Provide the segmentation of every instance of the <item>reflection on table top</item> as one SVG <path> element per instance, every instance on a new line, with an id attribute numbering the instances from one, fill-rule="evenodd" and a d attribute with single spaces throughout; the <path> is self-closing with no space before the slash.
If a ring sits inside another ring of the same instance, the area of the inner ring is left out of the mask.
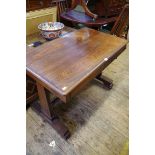
<path id="1" fill-rule="evenodd" d="M 43 83 L 51 89 L 56 93 L 62 96 L 68 96 L 66 95 L 72 96 L 76 90 L 81 85 L 86 81 L 90 81 L 92 79 L 98 74 L 109 64 L 125 49 L 127 41 L 118 37 L 100 32 L 92 29 L 86 28 L 81 29 L 72 33 L 69 33 L 63 37 L 54 40 L 35 48 L 31 48 L 27 47 L 27 72 L 32 75 Z"/>

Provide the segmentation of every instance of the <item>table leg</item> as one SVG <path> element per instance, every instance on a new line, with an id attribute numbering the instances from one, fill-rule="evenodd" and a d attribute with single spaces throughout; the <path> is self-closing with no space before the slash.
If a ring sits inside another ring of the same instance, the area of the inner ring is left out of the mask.
<path id="1" fill-rule="evenodd" d="M 45 88 L 39 83 L 37 81 L 36 85 L 37 83 L 37 87 L 40 103 L 36 102 L 32 104 L 32 109 L 33 109 L 41 115 L 45 120 L 49 122 L 52 126 L 63 138 L 68 139 L 70 137 L 70 133 L 68 129 L 63 123 L 61 119 L 59 119 L 59 117 L 54 113 L 53 106 L 51 103 L 49 104 L 46 94 Z"/>
<path id="2" fill-rule="evenodd" d="M 103 87 L 109 90 L 112 89 L 113 85 L 113 84 L 112 80 L 107 77 L 102 75 L 103 74 L 99 74 L 95 79 L 103 84 Z"/>

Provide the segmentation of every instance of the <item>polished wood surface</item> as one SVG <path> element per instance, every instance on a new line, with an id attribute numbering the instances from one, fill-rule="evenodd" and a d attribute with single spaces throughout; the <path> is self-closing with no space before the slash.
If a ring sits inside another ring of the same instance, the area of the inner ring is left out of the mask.
<path id="1" fill-rule="evenodd" d="M 38 97 L 37 87 L 36 85 L 36 81 L 35 81 L 27 75 L 26 78 L 26 99 L 27 107 L 29 107 L 30 103 L 34 102 Z M 47 42 L 47 40 L 43 38 L 40 34 L 40 32 L 39 32 L 29 35 L 26 36 L 26 43 L 27 45 L 31 45 L 32 43 L 40 41 L 40 42 L 45 43 Z M 71 32 L 75 31 L 75 29 L 65 26 L 60 37 Z"/>
<path id="2" fill-rule="evenodd" d="M 87 15 L 83 12 L 81 12 L 74 10 L 70 10 L 66 12 L 65 12 L 60 15 L 62 19 L 69 21 L 75 24 L 79 24 L 77 23 L 84 24 L 86 26 L 95 28 L 99 28 L 104 25 L 107 24 L 114 23 L 116 21 L 117 17 L 118 16 L 106 18 L 104 17 L 100 17 L 95 19 L 95 20 L 91 17 Z"/>
<path id="3" fill-rule="evenodd" d="M 105 17 L 99 16 L 97 15 L 99 14 L 96 14 L 91 11 L 90 10 L 87 5 L 86 1 L 84 0 L 72 0 L 72 3 L 71 8 L 70 8 L 65 12 L 61 13 L 60 18 L 61 16 L 61 19 L 72 22 L 74 24 L 79 24 L 77 23 L 83 24 L 89 27 L 91 27 L 98 28 L 98 29 L 102 26 L 106 24 L 114 23 L 116 21 L 117 17 L 117 16 L 107 18 L 104 16 Z M 81 9 L 75 9 L 80 6 Z M 82 9 L 83 11 L 80 10 Z M 102 9 L 104 9 L 103 7 Z"/>
<path id="4" fill-rule="evenodd" d="M 84 28 L 77 31 L 68 34 L 61 38 L 59 38 L 51 42 L 44 44 L 39 47 L 33 48 L 27 47 L 27 74 L 32 77 L 40 83 L 46 88 L 57 96 L 65 102 L 69 101 L 77 92 L 83 88 L 83 86 L 94 78 L 108 65 L 125 49 L 127 41 L 123 39 L 118 38 L 114 36 L 100 32 L 88 28 Z"/>
<path id="5" fill-rule="evenodd" d="M 27 155 L 93 155 L 129 155 L 128 149 L 129 127 L 129 72 L 129 49 L 127 45 L 127 49 L 114 61 L 101 73 L 114 80 L 114 85 L 112 90 L 108 91 L 102 88 L 98 82 L 94 80 L 89 83 L 89 85 L 74 97 L 69 104 L 60 104 L 57 108 L 59 114 L 69 129 L 71 131 L 72 135 L 67 141 L 60 137 L 60 135 L 43 119 L 30 108 L 26 111 L 26 147 Z M 49 144 L 53 141 L 55 141 L 55 147 L 50 147 Z"/>
<path id="6" fill-rule="evenodd" d="M 61 119 L 59 119 L 60 114 L 58 114 L 55 108 L 57 101 L 61 101 L 56 98 L 52 99 L 52 103 L 49 94 L 51 93 L 60 99 L 64 102 L 69 102 L 73 96 L 79 92 L 88 83 L 95 78 L 101 82 L 106 88 L 111 89 L 112 87 L 112 82 L 106 79 L 102 79 L 101 74 L 102 70 L 106 68 L 126 47 L 127 41 L 118 37 L 107 34 L 94 30 L 88 28 L 84 28 L 77 31 L 74 31 L 70 33 L 66 33 L 59 38 L 49 42 L 45 41 L 43 44 L 38 47 L 27 47 L 27 75 L 34 79 L 36 81 L 39 98 L 40 102 L 34 102 L 31 106 L 34 110 L 44 118 L 63 138 L 67 139 L 71 136 L 71 131 L 64 124 Z"/>

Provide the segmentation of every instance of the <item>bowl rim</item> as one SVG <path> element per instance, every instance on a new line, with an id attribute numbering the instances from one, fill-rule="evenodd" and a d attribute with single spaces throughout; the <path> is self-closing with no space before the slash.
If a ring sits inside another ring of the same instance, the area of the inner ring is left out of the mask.
<path id="1" fill-rule="evenodd" d="M 63 23 L 59 22 L 45 22 L 41 23 L 38 25 L 38 29 L 42 31 L 48 32 L 52 32 L 59 31 L 63 29 L 65 25 Z M 62 28 L 54 30 L 44 30 L 40 28 L 41 27 L 39 26 L 44 23 L 59 23 L 62 25 Z"/>

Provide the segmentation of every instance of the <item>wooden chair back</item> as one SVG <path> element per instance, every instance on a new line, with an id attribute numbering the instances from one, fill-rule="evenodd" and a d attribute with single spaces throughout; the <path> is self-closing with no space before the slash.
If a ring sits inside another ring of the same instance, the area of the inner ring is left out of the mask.
<path id="1" fill-rule="evenodd" d="M 122 34 L 126 31 L 128 31 L 129 19 L 129 4 L 126 4 L 123 8 L 114 25 L 111 31 L 111 34 L 115 35 L 119 37 L 125 36 L 123 37 L 127 38 L 127 32 L 126 34 Z"/>
<path id="2" fill-rule="evenodd" d="M 60 14 L 64 12 L 69 8 L 69 4 L 68 4 L 67 0 L 55 0 L 53 1 L 52 2 L 52 3 L 56 3 L 57 9 L 57 21 L 60 21 Z"/>

